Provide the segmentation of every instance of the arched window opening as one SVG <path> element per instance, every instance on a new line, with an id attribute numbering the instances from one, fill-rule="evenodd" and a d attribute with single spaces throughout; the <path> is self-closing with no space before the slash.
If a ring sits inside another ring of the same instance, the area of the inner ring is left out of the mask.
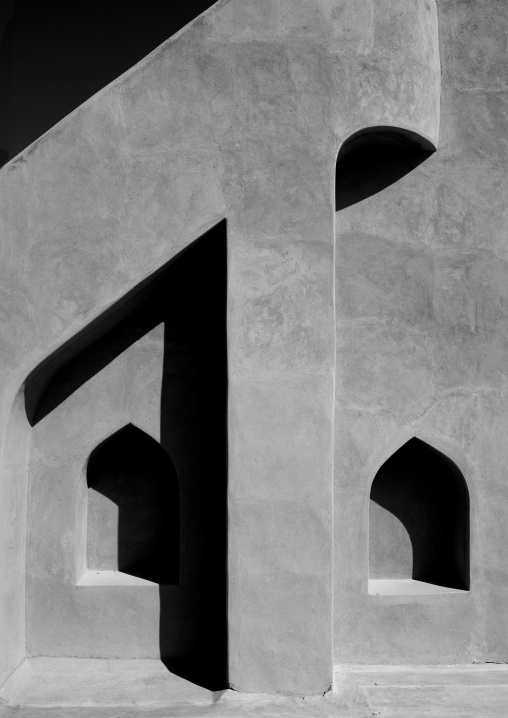
<path id="1" fill-rule="evenodd" d="M 378 471 L 371 487 L 369 515 L 369 593 L 400 593 L 439 592 L 453 590 L 469 590 L 469 494 L 463 475 L 455 464 L 443 454 L 419 439 L 413 437 L 388 459 Z"/>
<path id="2" fill-rule="evenodd" d="M 88 569 L 118 571 L 161 584 L 174 584 L 179 582 L 180 557 L 180 519 L 179 488 L 177 472 L 168 454 L 156 441 L 130 424 L 114 434 L 92 452 L 87 466 L 88 498 L 88 523 L 87 546 Z"/>
<path id="3" fill-rule="evenodd" d="M 336 190 L 336 210 L 340 211 L 377 193 L 399 180 L 423 162 L 436 150 L 430 142 L 419 135 L 410 131 L 391 127 L 371 127 L 354 134 L 343 144 L 337 158 L 335 192 Z"/>

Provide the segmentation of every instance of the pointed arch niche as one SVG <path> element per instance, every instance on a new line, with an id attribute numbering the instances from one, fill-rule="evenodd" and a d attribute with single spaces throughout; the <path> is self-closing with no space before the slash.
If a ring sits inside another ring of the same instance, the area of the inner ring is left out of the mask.
<path id="1" fill-rule="evenodd" d="M 180 556 L 180 502 L 178 476 L 171 458 L 158 442 L 130 423 L 104 441 L 92 452 L 87 465 L 88 502 L 87 519 L 87 566 L 89 571 L 104 572 L 119 572 L 160 584 L 179 584 Z"/>
<path id="2" fill-rule="evenodd" d="M 420 439 L 413 437 L 394 453 L 379 469 L 372 483 L 369 506 L 369 593 L 377 595 L 463 592 L 469 590 L 469 494 L 465 479 L 456 464 L 439 451 Z"/>

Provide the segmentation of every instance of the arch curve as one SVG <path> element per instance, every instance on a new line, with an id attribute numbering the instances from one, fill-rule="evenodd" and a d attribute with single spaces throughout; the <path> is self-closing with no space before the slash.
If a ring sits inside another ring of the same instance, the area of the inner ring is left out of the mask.
<path id="1" fill-rule="evenodd" d="M 335 191 L 337 212 L 378 193 L 408 174 L 429 157 L 437 148 L 425 137 L 407 129 L 389 126 L 372 126 L 356 131 L 344 141 L 337 155 Z"/>

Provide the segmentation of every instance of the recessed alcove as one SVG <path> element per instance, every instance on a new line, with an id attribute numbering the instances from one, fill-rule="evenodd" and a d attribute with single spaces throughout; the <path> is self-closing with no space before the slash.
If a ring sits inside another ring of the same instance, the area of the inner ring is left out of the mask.
<path id="1" fill-rule="evenodd" d="M 336 211 L 342 210 L 380 192 L 396 182 L 409 173 L 428 158 L 435 151 L 435 147 L 426 139 L 416 133 L 398 127 L 380 126 L 367 128 L 355 133 L 344 142 L 337 157 L 335 190 L 336 194 Z"/>
<path id="2" fill-rule="evenodd" d="M 91 454 L 87 467 L 88 499 L 87 542 L 87 565 L 89 570 L 117 571 L 161 584 L 176 584 L 179 580 L 180 558 L 180 517 L 178 476 L 174 465 L 166 451 L 153 439 L 133 425 L 128 425 L 100 444 Z"/>
<path id="3" fill-rule="evenodd" d="M 464 477 L 454 462 L 424 441 L 414 437 L 407 442 L 384 463 L 377 473 L 371 487 L 369 514 L 369 593 L 377 595 L 463 592 L 469 590 L 469 494 Z"/>
<path id="4" fill-rule="evenodd" d="M 172 672 L 217 690 L 227 685 L 227 367 L 226 319 L 227 240 L 225 220 L 138 285 L 38 366 L 26 380 L 25 407 L 34 434 L 28 500 L 27 584 L 28 648 L 34 655 L 69 655 L 80 657 L 162 658 Z M 43 610 L 39 598 L 42 586 L 52 593 Z M 48 604 L 58 617 L 49 633 Z"/>

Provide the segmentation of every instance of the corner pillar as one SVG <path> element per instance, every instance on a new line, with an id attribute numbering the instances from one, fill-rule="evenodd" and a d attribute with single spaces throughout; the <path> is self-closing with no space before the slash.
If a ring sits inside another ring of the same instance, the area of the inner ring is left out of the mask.
<path id="1" fill-rule="evenodd" d="M 228 219 L 229 459 L 229 646 L 231 686 L 241 691 L 304 695 L 323 694 L 332 684 L 332 492 L 335 335 L 334 324 L 334 221 L 333 190 L 334 154 L 317 148 L 312 158 L 312 178 L 305 177 L 305 163 L 309 164 L 309 148 L 294 147 L 278 152 L 272 147 L 268 158 L 265 150 L 253 148 L 238 161 L 237 172 L 230 172 L 230 191 L 236 195 L 230 206 L 243 208 Z M 311 196 L 306 182 L 295 188 L 294 167 L 301 167 L 302 179 L 312 183 Z"/>

